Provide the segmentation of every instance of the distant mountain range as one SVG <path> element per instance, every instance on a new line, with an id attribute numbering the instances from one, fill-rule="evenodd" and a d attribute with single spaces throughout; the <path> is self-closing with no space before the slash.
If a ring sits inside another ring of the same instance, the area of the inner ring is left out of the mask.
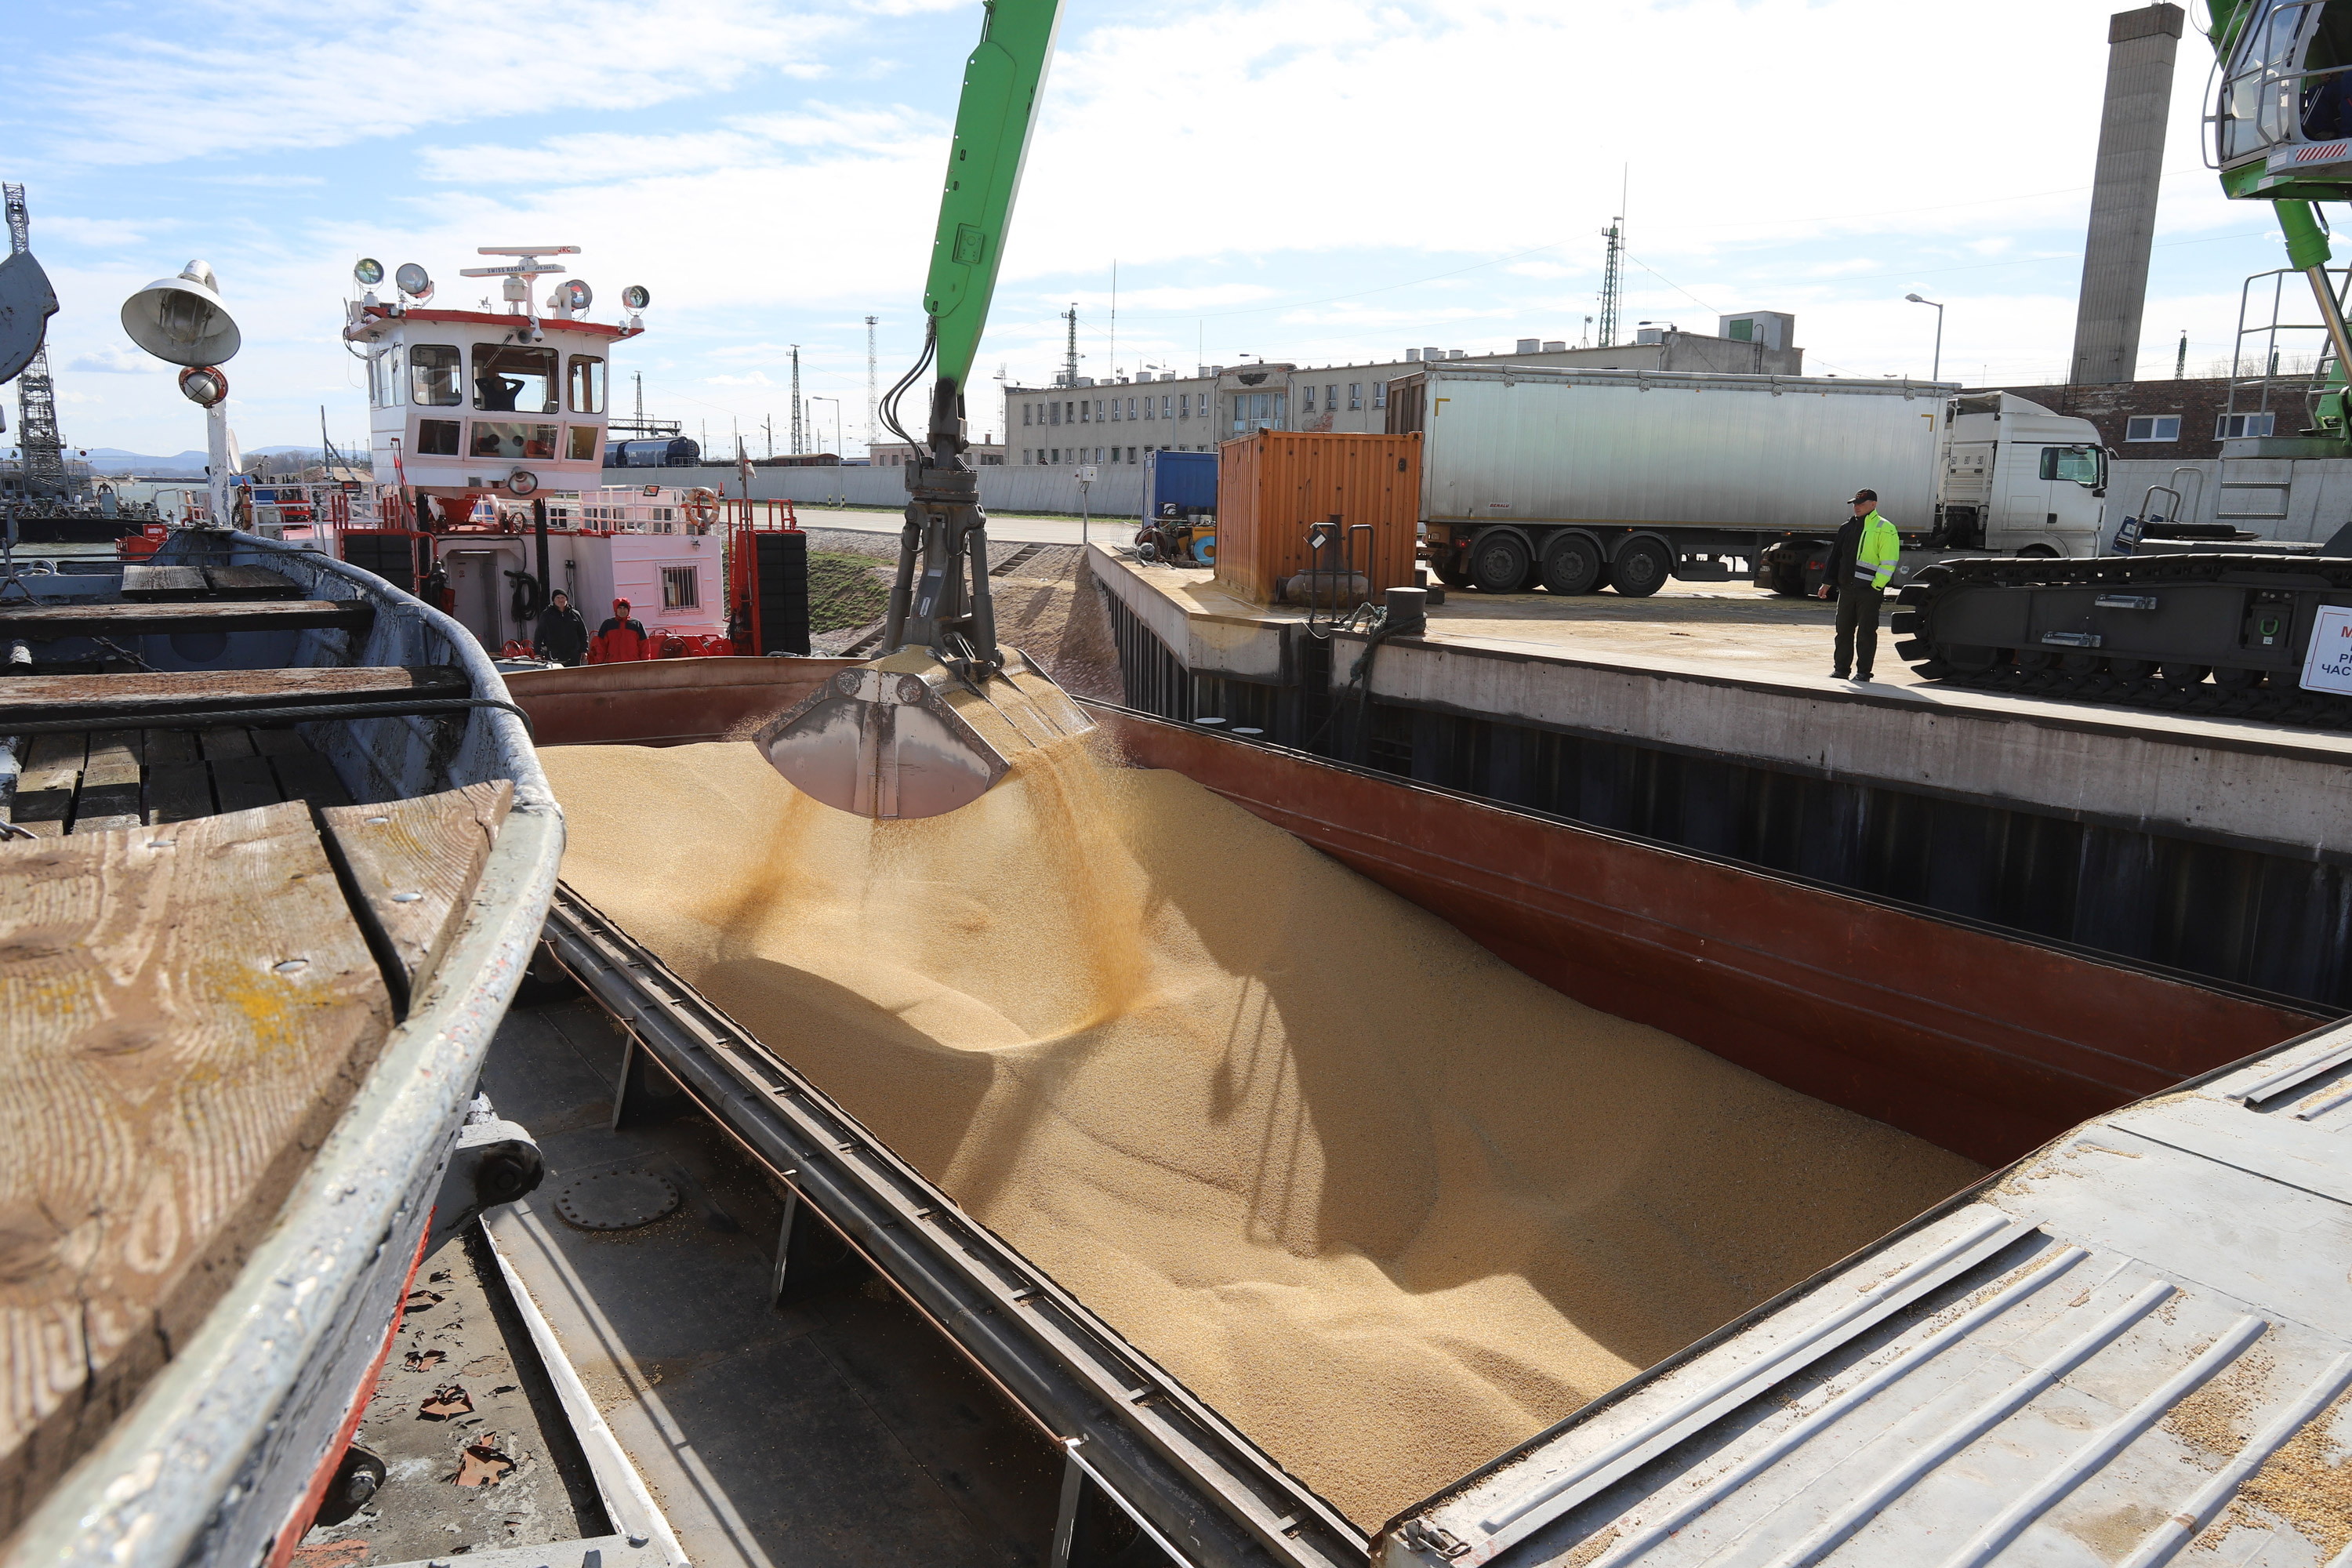
<path id="1" fill-rule="evenodd" d="M 196 448 L 168 456 L 137 453 L 109 447 L 89 448 L 87 459 L 95 472 L 164 475 L 202 475 L 209 459 L 206 453 Z M 314 461 L 321 457 L 320 449 L 299 446 L 272 446 L 245 450 L 243 455 L 249 458 L 256 456 L 294 454 Z"/>

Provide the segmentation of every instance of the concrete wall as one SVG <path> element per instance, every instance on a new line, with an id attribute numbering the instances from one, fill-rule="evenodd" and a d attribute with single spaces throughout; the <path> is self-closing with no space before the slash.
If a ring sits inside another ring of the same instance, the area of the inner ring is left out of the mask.
<path id="1" fill-rule="evenodd" d="M 2222 460 L 2210 458 L 2190 461 L 2125 458 L 2112 463 L 2104 549 L 2112 549 L 2115 531 L 2124 517 L 2138 513 L 2150 484 L 2169 484 L 2182 491 L 2185 506 L 2179 520 L 2203 523 L 2223 521 L 2264 538 L 2301 542 L 2324 542 L 2352 519 L 2352 458 L 2304 460 L 2235 458 L 2227 460 L 2234 497 L 2242 498 L 2268 487 L 2284 487 L 2284 514 L 2274 517 L 2243 516 L 2244 499 L 2231 501 L 2236 515 L 2223 516 L 2220 481 Z M 2201 478 L 2201 485 L 2174 474 L 2182 468 Z"/>
<path id="2" fill-rule="evenodd" d="M 754 468 L 751 493 L 753 500 L 790 500 L 801 505 L 822 505 L 842 497 L 851 506 L 898 510 L 907 503 L 906 471 L 902 468 L 846 467 L 835 468 Z M 1078 514 L 1081 509 L 1080 487 L 1066 469 L 1024 469 L 992 467 L 978 469 L 981 504 L 992 511 L 1032 511 Z M 1103 468 L 1087 496 L 1087 509 L 1097 517 L 1140 518 L 1143 496 L 1142 468 Z M 606 470 L 608 480 L 681 487 L 706 486 L 732 500 L 743 495 L 736 468 L 709 467 Z"/>
<path id="3" fill-rule="evenodd" d="M 2127 383 L 2135 378 L 2151 245 L 2162 166 L 2174 63 L 2185 17 L 2179 5 L 2158 4 L 2113 16 L 2109 30 L 2110 52 L 2070 379 L 2080 384 Z"/>

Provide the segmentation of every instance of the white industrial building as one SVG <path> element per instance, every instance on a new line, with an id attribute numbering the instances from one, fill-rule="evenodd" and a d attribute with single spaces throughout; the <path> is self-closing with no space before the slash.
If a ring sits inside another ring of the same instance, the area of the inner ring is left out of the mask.
<path id="1" fill-rule="evenodd" d="M 1570 347 L 1567 342 L 1521 338 L 1509 352 L 1476 353 L 1435 347 L 1411 349 L 1398 361 L 1318 366 L 1277 363 L 1199 367 L 1192 376 L 1163 373 L 1045 387 L 1007 386 L 1004 410 L 1007 460 L 1021 467 L 1138 464 L 1152 450 L 1212 450 L 1220 442 L 1258 428 L 1370 434 L 1384 430 L 1389 384 L 1431 360 L 1454 360 L 1541 366 L 1796 375 L 1802 374 L 1802 350 L 1794 345 L 1793 316 L 1777 311 L 1720 317 L 1715 335 L 1683 331 L 1671 322 L 1643 323 L 1633 342 L 1606 347 Z"/>

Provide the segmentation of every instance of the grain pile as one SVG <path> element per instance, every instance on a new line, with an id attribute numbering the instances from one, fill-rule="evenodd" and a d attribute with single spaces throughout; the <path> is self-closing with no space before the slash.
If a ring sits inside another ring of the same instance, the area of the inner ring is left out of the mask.
<path id="1" fill-rule="evenodd" d="M 656 749 L 583 746 L 541 753 L 570 821 L 565 878 L 1351 1518 L 1367 1528 L 1975 1177 L 1977 1166 L 1881 1124 L 1809 1100 L 1663 1033 L 1585 1008 L 1511 970 L 1444 924 L 1177 774 L 1097 766 L 1080 747 L 1034 754 L 977 805 L 931 821 L 874 826 L 801 797 L 746 743 Z"/>

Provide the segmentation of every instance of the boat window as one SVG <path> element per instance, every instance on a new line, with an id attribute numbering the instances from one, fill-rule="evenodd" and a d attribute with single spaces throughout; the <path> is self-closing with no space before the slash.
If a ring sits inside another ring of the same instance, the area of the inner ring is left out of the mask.
<path id="1" fill-rule="evenodd" d="M 517 344 L 478 344 L 474 349 L 474 406 L 484 411 L 549 413 L 556 412 L 556 350 Z"/>
<path id="2" fill-rule="evenodd" d="M 601 357 L 574 354 L 569 359 L 568 407 L 571 412 L 583 414 L 602 414 L 604 409 L 605 387 L 605 363 Z"/>
<path id="3" fill-rule="evenodd" d="M 454 420 L 422 419 L 418 421 L 415 450 L 418 456 L 436 456 L 455 457 L 459 455 L 460 423 Z"/>
<path id="4" fill-rule="evenodd" d="M 596 458 L 600 429 L 592 426 L 569 426 L 567 429 L 569 445 L 567 456 L 570 460 L 593 462 Z"/>
<path id="5" fill-rule="evenodd" d="M 468 457 L 551 459 L 555 457 L 556 426 L 500 421 L 474 421 Z"/>
<path id="6" fill-rule="evenodd" d="M 415 344 L 410 350 L 411 398 L 416 405 L 432 406 L 457 406 L 461 401 L 460 388 L 461 368 L 460 350 L 451 345 Z"/>
<path id="7" fill-rule="evenodd" d="M 389 403 L 396 407 L 406 402 L 404 353 L 402 346 L 394 345 L 389 353 Z"/>
<path id="8" fill-rule="evenodd" d="M 698 587 L 695 568 L 689 567 L 662 567 L 663 608 L 667 610 L 699 608 Z"/>

